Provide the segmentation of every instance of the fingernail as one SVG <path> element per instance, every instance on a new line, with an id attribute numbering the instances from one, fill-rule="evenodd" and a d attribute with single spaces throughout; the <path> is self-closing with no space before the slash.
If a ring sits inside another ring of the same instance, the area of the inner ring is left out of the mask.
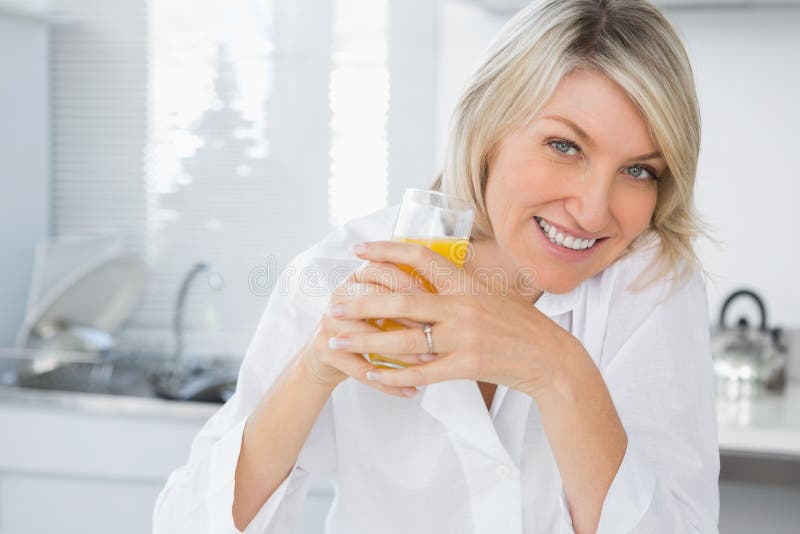
<path id="1" fill-rule="evenodd" d="M 436 355 L 428 353 L 423 353 L 425 354 L 420 354 L 418 357 L 419 360 L 423 362 L 430 362 L 436 359 Z"/>
<path id="2" fill-rule="evenodd" d="M 328 314 L 333 317 L 343 317 L 345 313 L 345 308 L 344 304 L 340 303 L 331 303 L 328 308 Z"/>
<path id="3" fill-rule="evenodd" d="M 361 254 L 365 253 L 367 249 L 367 245 L 364 243 L 357 243 L 352 246 L 353 253 L 357 254 Z"/>
<path id="4" fill-rule="evenodd" d="M 346 349 L 350 347 L 350 340 L 346 338 L 335 337 L 331 337 L 328 341 L 329 348 L 332 350 L 341 350 Z"/>
<path id="5" fill-rule="evenodd" d="M 380 378 L 380 373 L 373 371 L 368 371 L 366 374 L 366 379 L 372 381 L 381 379 Z"/>
<path id="6" fill-rule="evenodd" d="M 411 387 L 405 387 L 407 388 L 403 388 L 402 392 L 404 396 L 411 398 L 415 397 L 418 393 L 418 389 Z"/>

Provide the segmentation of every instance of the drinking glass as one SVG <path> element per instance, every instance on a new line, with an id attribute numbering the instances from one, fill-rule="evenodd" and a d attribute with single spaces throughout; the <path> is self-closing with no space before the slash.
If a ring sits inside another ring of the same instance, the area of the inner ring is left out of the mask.
<path id="1" fill-rule="evenodd" d="M 474 214 L 474 209 L 471 204 L 457 197 L 434 191 L 409 188 L 405 192 L 392 235 L 392 240 L 404 242 L 421 244 L 448 259 L 458 268 L 462 268 L 467 255 Z M 367 359 L 375 365 L 393 368 L 406 368 L 409 364 L 374 353 L 367 353 Z M 389 318 L 371 319 L 367 321 L 385 331 L 404 329 L 404 325 Z M 399 268 L 417 278 L 430 292 L 437 293 L 431 282 L 408 265 L 398 264 Z"/>

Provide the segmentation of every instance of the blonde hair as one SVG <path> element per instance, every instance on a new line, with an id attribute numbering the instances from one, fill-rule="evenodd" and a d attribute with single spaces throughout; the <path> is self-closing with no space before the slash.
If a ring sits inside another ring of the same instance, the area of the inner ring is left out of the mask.
<path id="1" fill-rule="evenodd" d="M 699 235 L 711 236 L 695 211 L 693 195 L 700 143 L 700 116 L 690 61 L 679 37 L 666 17 L 647 0 L 535 0 L 511 19 L 503 28 L 467 84 L 452 115 L 444 166 L 431 188 L 471 201 L 477 208 L 472 238 L 493 238 L 484 196 L 490 161 L 494 150 L 505 135 L 529 122 L 550 96 L 563 76 L 578 68 L 596 68 L 620 85 L 640 109 L 667 164 L 658 186 L 658 197 L 649 228 L 635 239 L 620 258 L 656 241 L 661 248 L 646 270 L 656 272 L 639 290 L 666 276 L 673 275 L 673 289 L 696 268 L 704 272 L 691 242 Z"/>

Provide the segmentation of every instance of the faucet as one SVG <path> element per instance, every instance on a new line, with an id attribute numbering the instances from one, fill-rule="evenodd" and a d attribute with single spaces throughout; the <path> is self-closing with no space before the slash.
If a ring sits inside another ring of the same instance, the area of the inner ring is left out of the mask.
<path id="1" fill-rule="evenodd" d="M 176 302 L 173 325 L 174 331 L 175 343 L 172 361 L 176 362 L 181 358 L 183 351 L 183 319 L 185 302 L 190 286 L 197 275 L 204 271 L 208 271 L 208 282 L 210 289 L 219 290 L 224 287 L 224 281 L 221 274 L 211 268 L 207 262 L 198 262 L 190 269 L 184 277 L 180 287 Z"/>

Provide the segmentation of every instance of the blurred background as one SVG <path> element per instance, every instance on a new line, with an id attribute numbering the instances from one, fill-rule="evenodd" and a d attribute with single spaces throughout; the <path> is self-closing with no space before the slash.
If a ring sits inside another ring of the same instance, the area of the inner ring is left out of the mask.
<path id="1" fill-rule="evenodd" d="M 153 503 L 171 470 L 185 462 L 192 437 L 234 389 L 236 371 L 280 271 L 292 257 L 347 220 L 399 201 L 406 187 L 428 187 L 441 164 L 449 116 L 463 84 L 500 27 L 525 1 L 513 0 L 0 0 L 0 436 L 0 533 L 148 533 Z M 800 0 L 657 0 L 678 29 L 692 58 L 703 118 L 703 143 L 696 191 L 698 207 L 721 243 L 698 242 L 700 254 L 709 273 L 708 299 L 717 383 L 721 467 L 721 533 L 800 531 L 800 312 L 799 256 L 789 223 L 796 218 L 800 185 L 794 160 L 800 140 Z M 334 487 L 322 479 L 309 490 L 304 532 L 320 532 Z"/>

